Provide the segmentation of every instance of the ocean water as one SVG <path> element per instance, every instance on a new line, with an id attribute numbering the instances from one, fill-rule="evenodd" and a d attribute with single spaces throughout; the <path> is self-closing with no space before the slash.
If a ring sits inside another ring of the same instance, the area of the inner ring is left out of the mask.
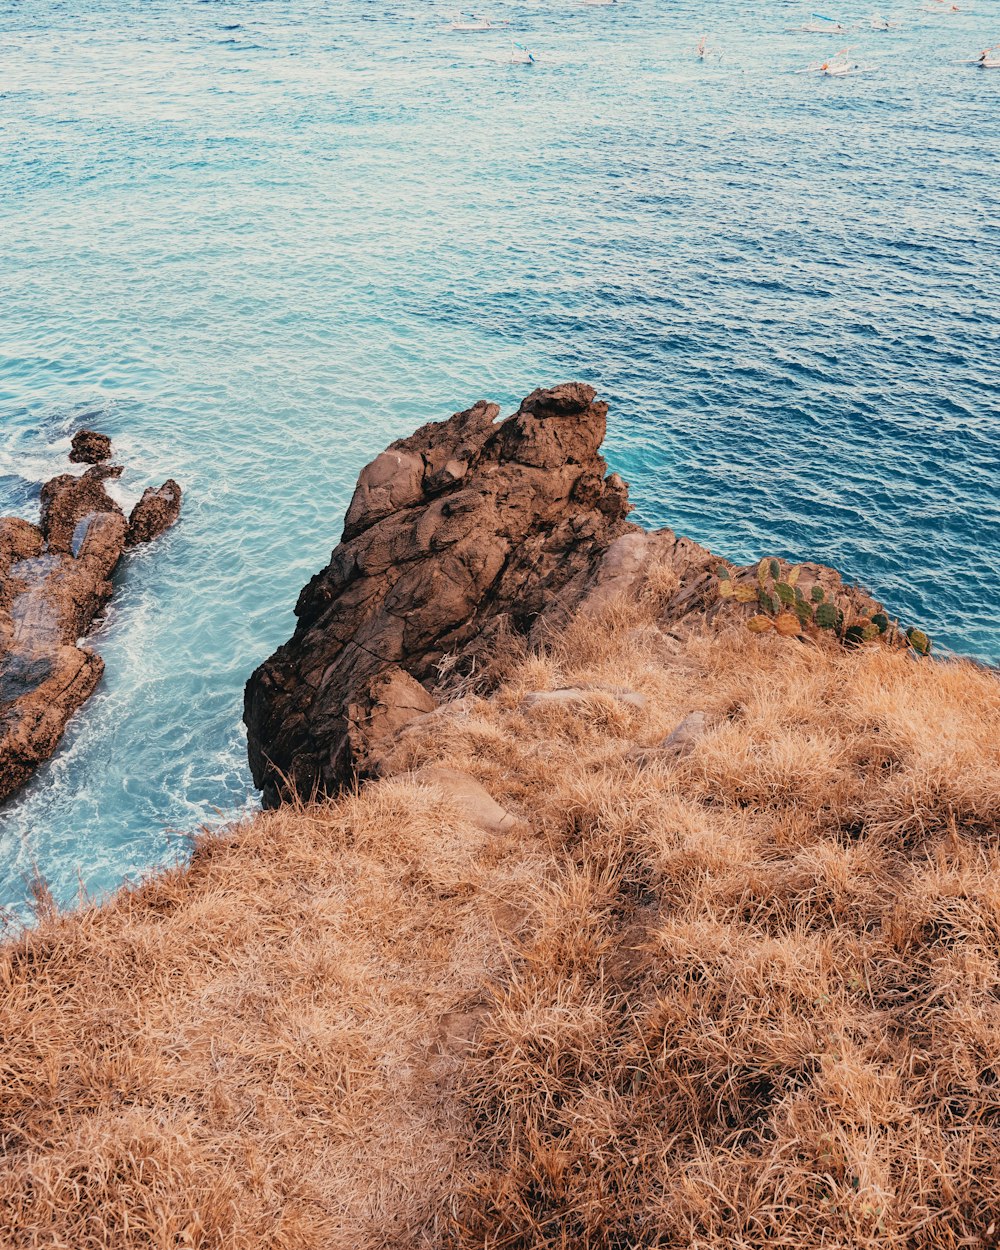
<path id="1" fill-rule="evenodd" d="M 607 458 L 630 480 L 641 522 L 670 525 L 739 560 L 770 554 L 823 559 L 866 584 L 945 648 L 1000 660 L 1000 389 L 1000 75 L 955 63 L 1000 38 L 1000 11 L 988 0 L 955 14 L 895 4 L 900 30 L 837 37 L 789 31 L 810 17 L 808 2 L 622 0 L 605 8 L 564 1 L 493 4 L 511 32 L 450 33 L 447 4 L 361 0 L 0 0 L 0 512 L 36 517 L 39 484 L 64 468 L 69 433 L 81 423 L 109 432 L 125 465 L 122 499 L 174 475 L 187 491 L 182 524 L 120 568 L 116 601 L 93 641 L 108 664 L 104 685 L 71 725 L 58 755 L 0 815 L 0 904 L 18 910 L 36 870 L 62 902 L 106 890 L 184 852 L 187 832 L 253 804 L 240 719 L 243 681 L 291 630 L 296 592 L 330 554 L 357 471 L 390 440 L 487 396 L 510 409 L 536 385 L 584 378 L 611 403 Z M 837 80 L 794 72 L 846 45 L 869 72 Z M 533 67 L 509 65 L 511 35 L 537 54 Z M 871 4 L 843 0 L 835 16 L 865 20 Z M 698 62 L 693 47 L 703 33 L 723 54 Z"/>

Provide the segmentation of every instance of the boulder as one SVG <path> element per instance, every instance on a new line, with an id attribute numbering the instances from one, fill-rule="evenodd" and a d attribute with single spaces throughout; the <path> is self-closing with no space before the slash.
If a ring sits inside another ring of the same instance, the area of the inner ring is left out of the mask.
<path id="1" fill-rule="evenodd" d="M 497 802 L 475 778 L 465 772 L 448 768 L 427 767 L 418 770 L 412 774 L 414 780 L 433 786 L 458 809 L 463 818 L 470 824 L 486 832 L 495 833 L 506 831 L 517 823 L 517 816 Z"/>
<path id="2" fill-rule="evenodd" d="M 443 659 L 458 655 L 466 666 L 503 628 L 538 637 L 543 620 L 568 614 L 588 588 L 605 551 L 620 536 L 631 531 L 627 488 L 617 475 L 608 476 L 599 449 L 605 433 L 607 408 L 588 385 L 572 383 L 531 393 L 512 416 L 498 423 L 499 407 L 484 401 L 394 443 L 363 470 L 347 513 L 342 539 L 326 567 L 305 586 L 296 605 L 297 626 L 291 639 L 255 671 L 246 688 L 245 709 L 251 770 L 267 806 L 274 806 L 290 790 L 300 795 L 335 792 L 367 769 L 367 753 L 352 728 L 352 709 L 365 701 L 372 679 L 393 667 L 430 686 Z"/>
<path id="3" fill-rule="evenodd" d="M 391 666 L 372 679 L 361 697 L 348 706 L 348 731 L 349 747 L 357 776 L 372 777 L 384 775 L 386 760 L 402 731 L 422 717 L 435 710 L 437 703 L 420 683 L 398 666 Z"/>
<path id="4" fill-rule="evenodd" d="M 631 753 L 631 759 L 640 767 L 647 767 L 655 763 L 667 763 L 681 758 L 690 754 L 712 726 L 708 713 L 699 710 L 689 714 L 666 736 L 662 740 L 651 747 L 637 749 Z"/>
<path id="5" fill-rule="evenodd" d="M 80 476 L 64 474 L 50 480 L 42 487 L 40 524 L 36 526 L 17 518 L 0 518 L 0 801 L 13 794 L 56 749 L 69 719 L 94 690 L 105 668 L 100 657 L 78 643 L 112 595 L 111 576 L 125 549 L 128 525 L 120 506 L 106 493 L 104 482 L 122 471 L 99 463 Z M 107 438 L 85 430 L 89 440 L 73 440 L 77 461 L 85 454 L 99 455 Z"/>
<path id="6" fill-rule="evenodd" d="M 709 728 L 709 718 L 707 713 L 699 710 L 688 714 L 658 745 L 658 749 L 679 755 L 690 753 Z"/>
<path id="7" fill-rule="evenodd" d="M 181 514 L 182 492 L 177 482 L 169 478 L 160 488 L 147 488 L 130 514 L 126 542 L 129 547 L 151 541 L 175 523 Z"/>
<path id="8" fill-rule="evenodd" d="M 638 692 L 617 688 L 610 688 L 588 685 L 584 687 L 570 687 L 553 690 L 529 692 L 522 701 L 522 706 L 525 710 L 532 711 L 549 708 L 580 708 L 593 698 L 594 694 L 604 694 L 640 710 L 646 706 L 646 696 Z"/>
<path id="9" fill-rule="evenodd" d="M 81 429 L 75 433 L 72 439 L 69 460 L 74 463 L 85 463 L 96 465 L 111 459 L 112 453 L 111 439 L 107 435 L 86 429 Z"/>

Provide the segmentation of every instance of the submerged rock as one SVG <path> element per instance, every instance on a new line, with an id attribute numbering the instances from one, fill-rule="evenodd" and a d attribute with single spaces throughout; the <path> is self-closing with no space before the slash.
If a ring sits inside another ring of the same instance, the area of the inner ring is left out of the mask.
<path id="1" fill-rule="evenodd" d="M 80 476 L 64 473 L 42 487 L 40 523 L 37 527 L 17 518 L 0 518 L 0 801 L 13 794 L 55 749 L 69 719 L 94 690 L 104 670 L 101 658 L 78 643 L 112 595 L 111 577 L 131 534 L 121 507 L 105 492 L 104 481 L 121 475 L 122 469 L 97 463 Z M 80 460 L 110 452 L 110 441 L 90 430 L 74 438 L 72 458 Z M 179 488 L 173 520 L 179 511 Z"/>

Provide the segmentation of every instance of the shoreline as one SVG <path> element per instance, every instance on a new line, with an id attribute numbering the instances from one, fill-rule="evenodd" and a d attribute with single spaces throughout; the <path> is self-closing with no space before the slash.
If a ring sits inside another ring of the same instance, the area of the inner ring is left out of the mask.
<path id="1" fill-rule="evenodd" d="M 528 629 L 477 629 L 467 638 L 476 666 L 437 662 L 427 708 L 397 660 L 351 692 L 346 718 L 351 764 L 368 779 L 316 804 L 294 798 L 196 841 L 190 860 L 71 914 L 41 904 L 36 926 L 0 946 L 0 1015 L 6 1039 L 0 1239 L 19 1249 L 46 1238 L 125 1250 L 184 1243 L 205 1250 L 520 1246 L 747 1245 L 941 1246 L 951 1236 L 986 1237 L 1000 1177 L 991 1128 L 1000 1033 L 996 895 L 1000 859 L 1000 680 L 969 660 L 930 661 L 878 637 L 847 648 L 830 628 L 796 636 L 746 626 L 791 571 L 726 566 L 734 593 L 720 596 L 719 562 L 696 543 L 628 526 L 579 562 L 581 529 L 545 522 L 548 586 L 560 560 L 552 535 L 571 535 L 572 575 Z M 571 456 L 572 468 L 527 466 L 537 507 L 580 517 L 604 494 L 573 487 L 596 467 Z M 520 462 L 473 455 L 463 475 L 465 496 L 520 500 Z M 309 673 L 313 635 L 357 578 L 326 599 L 321 575 L 304 600 L 296 664 Z M 818 584 L 871 614 L 878 605 L 817 566 L 802 566 L 796 585 Z M 587 406 L 521 423 L 537 449 L 558 424 L 593 412 Z M 424 514 L 452 496 L 420 493 L 399 506 L 422 535 Z M 455 545 L 426 541 L 408 566 L 428 570 Z M 386 514 L 345 541 L 396 529 L 392 490 Z"/>

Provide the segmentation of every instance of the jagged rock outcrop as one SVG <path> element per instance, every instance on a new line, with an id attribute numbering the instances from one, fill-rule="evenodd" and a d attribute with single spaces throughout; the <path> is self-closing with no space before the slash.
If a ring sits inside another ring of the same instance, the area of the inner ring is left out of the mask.
<path id="1" fill-rule="evenodd" d="M 121 474 L 121 468 L 104 464 L 111 450 L 107 437 L 85 430 L 86 439 L 74 438 L 71 458 L 81 463 L 100 456 L 100 461 L 79 476 L 64 473 L 42 487 L 40 524 L 36 526 L 18 518 L 0 518 L 0 801 L 14 793 L 55 750 L 70 717 L 94 690 L 104 670 L 101 658 L 77 642 L 112 595 L 111 576 L 131 536 L 130 526 L 118 504 L 107 493 L 104 482 Z M 177 496 L 171 506 L 174 521 L 180 508 L 180 489 L 169 481 Z M 152 536 L 160 529 L 147 522 L 139 530 Z"/>
<path id="2" fill-rule="evenodd" d="M 355 779 L 380 775 L 397 737 L 420 715 L 436 715 L 430 693 L 443 667 L 459 663 L 468 671 L 505 626 L 536 642 L 571 619 L 645 593 L 654 574 L 662 634 L 676 637 L 711 625 L 718 616 L 746 621 L 758 611 L 759 568 L 726 564 L 727 595 L 720 595 L 720 562 L 708 549 L 667 529 L 647 532 L 628 522 L 628 488 L 617 474 L 608 475 L 599 449 L 605 433 L 606 409 L 588 385 L 567 384 L 527 396 L 516 414 L 499 423 L 497 406 L 483 402 L 392 444 L 363 470 L 347 513 L 343 535 L 328 564 L 301 592 L 296 608 L 298 623 L 292 638 L 252 674 L 244 696 L 250 765 L 267 807 L 290 795 L 333 793 Z M 846 619 L 869 620 L 881 607 L 857 587 L 845 587 L 835 570 L 803 563 L 795 574 L 806 597 L 815 589 Z M 574 689 L 538 693 L 525 701 L 527 709 L 586 704 L 601 692 Z M 626 691 L 602 692 L 624 703 L 641 697 Z M 683 746 L 679 738 L 662 746 L 668 755 Z"/>
<path id="3" fill-rule="evenodd" d="M 443 658 L 461 652 L 466 658 L 505 626 L 526 634 L 551 613 L 570 611 L 584 596 L 595 570 L 614 540 L 629 532 L 627 487 L 599 456 L 608 411 L 586 384 L 568 384 L 528 395 L 515 415 L 497 424 L 498 406 L 483 401 L 441 423 L 432 423 L 392 445 L 363 470 L 346 516 L 343 537 L 328 566 L 303 589 L 295 609 L 299 621 L 292 639 L 254 673 L 247 686 L 245 708 L 251 767 L 266 804 L 274 805 L 288 788 L 301 795 L 335 791 L 356 775 L 351 708 L 366 697 L 373 677 L 394 666 L 419 682 L 431 683 Z"/>

